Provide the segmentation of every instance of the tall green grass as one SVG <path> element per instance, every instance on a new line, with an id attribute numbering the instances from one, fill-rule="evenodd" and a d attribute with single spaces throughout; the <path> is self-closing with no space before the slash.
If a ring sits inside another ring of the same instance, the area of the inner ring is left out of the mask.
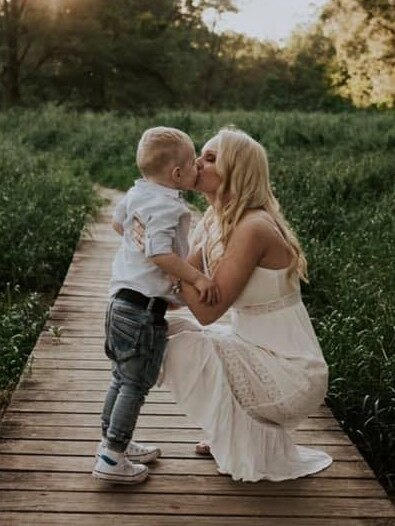
<path id="1" fill-rule="evenodd" d="M 81 163 L 65 157 L 59 152 L 41 151 L 29 142 L 24 141 L 16 128 L 13 134 L 7 127 L 12 126 L 13 115 L 1 115 L 2 121 L 0 128 L 0 338 L 0 387 L 2 398 L 6 398 L 8 389 L 15 384 L 45 320 L 49 302 L 62 282 L 87 215 L 94 211 L 96 204 L 89 175 L 81 168 Z"/>
<path id="2" fill-rule="evenodd" d="M 329 403 L 338 418 L 373 467 L 383 485 L 390 491 L 395 491 L 395 328 L 395 274 L 393 270 L 395 254 L 395 121 L 393 113 L 364 112 L 332 115 L 323 113 L 277 112 L 255 113 L 239 112 L 212 114 L 165 111 L 147 118 L 110 113 L 81 115 L 48 106 L 44 111 L 9 112 L 0 116 L 0 129 L 3 137 L 22 152 L 26 162 L 50 162 L 56 158 L 59 167 L 72 166 L 74 181 L 71 186 L 59 176 L 56 180 L 70 190 L 89 174 L 93 181 L 126 190 L 138 176 L 135 164 L 135 149 L 142 131 L 149 126 L 166 125 L 179 127 L 191 135 L 198 150 L 220 126 L 232 124 L 245 130 L 266 147 L 270 162 L 273 185 L 287 217 L 297 232 L 306 251 L 309 263 L 310 285 L 304 287 L 304 296 L 330 369 Z M 20 251 L 6 261 L 0 255 L 0 268 L 10 268 L 10 262 L 27 259 L 28 238 Z M 189 193 L 189 198 L 203 210 L 206 205 L 201 197 Z M 32 279 L 45 280 L 45 267 L 38 267 L 41 278 L 32 270 Z"/>

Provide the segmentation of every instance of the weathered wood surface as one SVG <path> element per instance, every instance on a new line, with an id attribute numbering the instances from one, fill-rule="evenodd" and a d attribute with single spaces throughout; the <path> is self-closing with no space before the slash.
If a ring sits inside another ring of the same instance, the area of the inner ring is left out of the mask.
<path id="1" fill-rule="evenodd" d="M 0 436 L 0 524 L 7 526 L 64 525 L 79 523 L 85 526 L 114 524 L 132 526 L 320 526 L 395 525 L 395 509 L 357 449 L 343 432 L 327 407 L 323 405 L 292 434 L 298 443 L 326 450 L 334 459 L 333 466 L 313 476 L 284 482 L 239 483 L 218 474 L 213 460 L 200 457 L 194 453 L 194 443 L 202 437 L 199 428 L 182 413 L 169 392 L 155 388 L 150 394 L 139 419 L 136 439 L 160 444 L 164 456 L 150 468 L 151 475 L 146 483 L 135 487 L 107 485 L 91 477 L 95 448 L 100 435 L 100 410 L 110 376 L 109 364 L 103 353 L 103 324 L 112 257 L 119 243 L 109 225 L 112 203 L 103 209 L 97 221 L 82 238 L 78 246 L 64 284 L 53 307 L 47 324 L 37 343 L 30 362 L 1 423 Z M 59 340 L 47 330 L 51 326 L 60 327 L 61 335 Z M 117 192 L 107 190 L 106 194 L 112 201 L 120 197 Z"/>

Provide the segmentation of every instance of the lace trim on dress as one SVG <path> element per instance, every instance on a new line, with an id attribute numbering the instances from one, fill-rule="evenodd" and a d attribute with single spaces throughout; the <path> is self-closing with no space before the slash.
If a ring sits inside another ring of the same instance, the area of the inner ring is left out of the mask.
<path id="1" fill-rule="evenodd" d="M 232 307 L 234 311 L 242 313 L 254 314 L 259 315 L 284 309 L 284 308 L 292 306 L 302 301 L 301 295 L 299 291 L 289 294 L 275 300 L 260 304 L 247 305 L 239 307 Z"/>
<path id="2" fill-rule="evenodd" d="M 273 377 L 273 372 L 264 365 L 262 358 L 262 353 L 271 351 L 254 346 L 245 346 L 241 349 L 241 342 L 235 342 L 233 337 L 223 337 L 213 339 L 215 350 L 223 365 L 226 377 L 235 398 L 242 408 L 256 421 L 265 423 L 295 426 L 308 415 L 300 413 L 300 407 L 305 408 L 305 395 L 307 388 L 307 381 L 300 385 L 298 390 L 290 395 L 282 391 Z"/>
<path id="3" fill-rule="evenodd" d="M 233 394 L 241 406 L 252 418 L 261 422 L 270 422 L 270 420 L 263 417 L 254 409 L 258 404 L 258 400 L 253 388 L 250 374 L 248 368 L 253 368 L 260 377 L 260 380 L 264 386 L 268 405 L 281 397 L 281 394 L 268 370 L 256 359 L 253 352 L 253 348 L 246 348 L 244 359 L 250 365 L 247 369 L 240 359 L 240 349 L 233 345 L 231 339 L 228 339 L 225 346 L 223 342 L 214 341 L 215 350 L 223 363 L 227 379 L 230 385 Z"/>

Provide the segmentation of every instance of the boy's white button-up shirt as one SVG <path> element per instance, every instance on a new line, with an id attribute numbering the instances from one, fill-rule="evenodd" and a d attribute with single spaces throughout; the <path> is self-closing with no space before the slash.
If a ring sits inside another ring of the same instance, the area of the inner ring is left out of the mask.
<path id="1" fill-rule="evenodd" d="M 124 226 L 124 233 L 121 246 L 116 255 L 113 264 L 110 286 L 110 296 L 114 295 L 117 291 L 123 288 L 133 289 L 149 297 L 161 297 L 174 303 L 180 302 L 171 292 L 171 283 L 167 274 L 148 258 L 160 254 L 168 254 L 173 252 L 185 260 L 188 254 L 188 236 L 190 224 L 190 213 L 182 196 L 181 191 L 163 186 L 140 178 L 119 203 L 113 215 L 114 220 Z M 137 248 L 133 238 L 133 219 L 136 215 L 145 226 L 145 254 Z"/>

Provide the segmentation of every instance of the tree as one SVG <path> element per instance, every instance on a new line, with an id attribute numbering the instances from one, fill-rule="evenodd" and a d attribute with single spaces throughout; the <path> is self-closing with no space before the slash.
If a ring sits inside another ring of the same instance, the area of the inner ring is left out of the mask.
<path id="1" fill-rule="evenodd" d="M 324 33 L 333 43 L 336 53 L 336 64 L 332 72 L 332 82 L 336 91 L 344 97 L 349 98 L 356 106 L 365 107 L 372 105 L 391 107 L 395 107 L 395 15 L 394 2 L 390 0 L 331 0 L 324 9 L 321 16 L 321 21 Z"/>
<path id="2" fill-rule="evenodd" d="M 55 5 L 43 0 L 1 0 L 0 35 L 2 42 L 0 49 L 1 80 L 4 90 L 4 98 L 9 105 L 40 100 L 70 101 L 79 106 L 96 109 L 113 108 L 130 108 L 139 109 L 155 106 L 189 103 L 194 96 L 199 74 L 204 68 L 204 62 L 214 61 L 217 49 L 205 47 L 208 41 L 219 42 L 219 37 L 208 29 L 202 21 L 202 12 L 211 7 L 220 13 L 234 8 L 232 0 L 119 0 L 112 2 L 105 0 L 59 0 Z"/>
<path id="3" fill-rule="evenodd" d="M 180 12 L 182 13 L 185 27 L 188 28 L 188 37 L 190 41 L 195 59 L 195 69 L 196 75 L 193 81 L 193 96 L 194 104 L 203 109 L 209 108 L 217 103 L 219 91 L 221 90 L 222 82 L 221 75 L 223 71 L 223 52 L 222 47 L 224 43 L 224 37 L 216 32 L 217 25 L 222 15 L 227 12 L 237 12 L 238 10 L 233 0 L 185 0 Z M 207 12 L 211 12 L 211 22 L 207 23 L 203 23 L 203 15 Z"/>
<path id="4" fill-rule="evenodd" d="M 21 21 L 26 5 L 26 0 L 22 1 L 14 0 L 2 0 L 0 11 L 1 27 L 0 31 L 1 39 L 1 68 L 0 77 L 5 93 L 5 99 L 10 104 L 16 104 L 20 102 L 20 82 L 21 66 L 29 47 L 28 43 L 25 43 L 22 49 L 21 42 L 22 25 Z"/>
<path id="5" fill-rule="evenodd" d="M 61 41 L 61 35 L 55 24 L 52 11 L 48 9 L 48 4 L 43 0 L 1 0 L 0 9 L 0 79 L 4 94 L 4 100 L 7 105 L 20 104 L 22 97 L 22 82 L 30 75 L 35 75 L 48 61 L 52 59 L 57 51 L 56 41 Z"/>
<path id="6" fill-rule="evenodd" d="M 335 50 L 331 40 L 324 35 L 322 28 L 318 23 L 306 29 L 298 29 L 293 32 L 283 52 L 283 57 L 289 65 L 292 79 L 290 97 L 293 103 L 306 109 L 333 108 L 339 106 L 340 98 L 335 94 L 331 84 L 331 75 L 335 58 Z"/>

